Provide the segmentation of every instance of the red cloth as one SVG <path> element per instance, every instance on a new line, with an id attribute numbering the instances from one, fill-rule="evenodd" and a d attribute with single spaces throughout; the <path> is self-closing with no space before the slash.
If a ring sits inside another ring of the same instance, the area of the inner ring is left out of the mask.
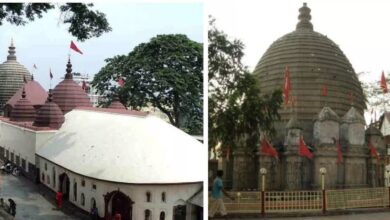
<path id="1" fill-rule="evenodd" d="M 118 83 L 120 87 L 123 87 L 125 83 L 124 79 L 121 77 L 118 79 Z"/>
<path id="2" fill-rule="evenodd" d="M 308 159 L 312 159 L 314 156 L 315 155 L 311 152 L 310 152 L 303 139 L 303 137 L 300 137 L 300 142 L 299 153 L 300 155 L 308 158 Z"/>
<path id="3" fill-rule="evenodd" d="M 261 152 L 267 155 L 271 155 L 270 156 L 278 158 L 278 153 L 274 147 L 265 139 L 267 138 L 263 138 L 261 141 Z"/>
<path id="4" fill-rule="evenodd" d="M 81 54 L 83 54 L 76 45 L 73 41 L 71 41 L 70 48 L 77 52 Z"/>
<path id="5" fill-rule="evenodd" d="M 290 73 L 289 70 L 288 66 L 286 66 L 284 77 L 284 86 L 283 90 L 284 94 L 284 101 L 285 105 L 287 105 L 289 100 L 289 92 L 291 89 Z"/>
<path id="6" fill-rule="evenodd" d="M 56 195 L 56 199 L 58 207 L 61 208 L 62 206 L 62 204 L 63 196 L 61 192 L 57 192 Z"/>
<path id="7" fill-rule="evenodd" d="M 117 213 L 116 215 L 115 213 L 114 220 L 121 220 L 121 214 Z"/>
<path id="8" fill-rule="evenodd" d="M 371 142 L 371 140 L 368 144 L 368 148 L 369 146 L 371 156 L 377 157 L 376 158 L 378 162 L 380 160 L 380 158 L 375 147 L 374 146 Z"/>
<path id="9" fill-rule="evenodd" d="M 326 97 L 328 94 L 328 89 L 327 85 L 324 85 L 322 88 L 322 96 Z"/>
<path id="10" fill-rule="evenodd" d="M 382 71 L 381 79 L 380 84 L 380 86 L 385 94 L 386 93 L 388 92 L 387 83 L 385 78 L 384 71 Z"/>
<path id="11" fill-rule="evenodd" d="M 338 140 L 336 143 L 338 158 L 337 164 L 338 163 L 343 163 L 343 158 L 341 146 Z"/>

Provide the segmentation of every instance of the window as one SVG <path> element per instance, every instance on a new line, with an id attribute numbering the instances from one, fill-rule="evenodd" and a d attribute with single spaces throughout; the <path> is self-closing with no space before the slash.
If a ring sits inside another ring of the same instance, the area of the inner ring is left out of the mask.
<path id="1" fill-rule="evenodd" d="M 11 161 L 13 164 L 14 160 L 14 154 L 15 153 L 11 152 Z"/>
<path id="2" fill-rule="evenodd" d="M 96 201 L 92 196 L 91 201 L 91 209 L 96 207 Z"/>
<path id="3" fill-rule="evenodd" d="M 84 178 L 81 182 L 81 186 L 84 187 L 85 186 L 85 182 Z"/>
<path id="4" fill-rule="evenodd" d="M 81 205 L 84 206 L 85 204 L 85 198 L 84 193 L 81 193 Z"/>
<path id="5" fill-rule="evenodd" d="M 45 178 L 45 176 L 43 172 L 41 175 L 41 179 L 44 184 Z"/>
<path id="6" fill-rule="evenodd" d="M 151 194 L 148 190 L 148 192 L 146 192 L 146 202 L 151 202 Z"/>
<path id="7" fill-rule="evenodd" d="M 20 166 L 20 156 L 19 155 L 15 155 L 16 161 L 16 165 L 19 166 Z"/>
<path id="8" fill-rule="evenodd" d="M 162 192 L 161 198 L 162 202 L 166 202 L 166 193 L 164 192 Z"/>
<path id="9" fill-rule="evenodd" d="M 151 212 L 148 208 L 146 211 L 145 209 L 145 220 L 151 220 Z"/>
<path id="10" fill-rule="evenodd" d="M 50 185 L 50 177 L 51 176 L 47 175 L 47 179 L 45 180 L 47 180 L 47 184 Z"/>
<path id="11" fill-rule="evenodd" d="M 165 213 L 163 210 L 160 214 L 160 220 L 165 220 Z"/>
<path id="12" fill-rule="evenodd" d="M 52 171 L 53 185 L 54 189 L 56 186 L 56 175 L 55 168 L 53 165 Z"/>
<path id="13" fill-rule="evenodd" d="M 77 183 L 75 179 L 74 182 L 73 188 L 74 196 L 74 201 L 77 201 Z"/>
<path id="14" fill-rule="evenodd" d="M 47 164 L 46 162 L 44 166 L 45 170 L 47 170 Z"/>
<path id="15" fill-rule="evenodd" d="M 9 159 L 9 150 L 6 150 L 6 158 Z"/>
<path id="16" fill-rule="evenodd" d="M 92 184 L 92 189 L 95 190 L 96 190 L 96 184 Z"/>

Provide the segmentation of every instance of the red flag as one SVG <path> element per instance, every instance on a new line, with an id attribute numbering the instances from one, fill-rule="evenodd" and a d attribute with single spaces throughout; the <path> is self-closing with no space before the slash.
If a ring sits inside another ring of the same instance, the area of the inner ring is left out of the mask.
<path id="1" fill-rule="evenodd" d="M 50 79 L 54 78 L 53 77 L 53 75 L 50 68 L 49 73 Z"/>
<path id="2" fill-rule="evenodd" d="M 87 86 L 86 87 L 86 83 L 83 79 L 82 85 L 82 89 L 85 90 Z"/>
<path id="3" fill-rule="evenodd" d="M 261 152 L 265 154 L 273 157 L 278 158 L 278 153 L 275 149 L 266 139 L 267 138 L 263 138 L 261 141 Z"/>
<path id="4" fill-rule="evenodd" d="M 118 83 L 120 87 L 123 87 L 125 83 L 124 79 L 121 77 L 118 79 Z"/>
<path id="5" fill-rule="evenodd" d="M 76 45 L 73 41 L 71 41 L 70 48 L 77 52 L 81 54 L 83 54 Z"/>
<path id="6" fill-rule="evenodd" d="M 308 159 L 312 159 L 314 156 L 315 155 L 311 152 L 309 150 L 304 141 L 302 136 L 301 135 L 300 140 L 299 153 L 300 155 L 308 158 Z"/>
<path id="7" fill-rule="evenodd" d="M 284 86 L 283 90 L 284 94 L 284 101 L 285 105 L 287 105 L 289 100 L 289 92 L 291 89 L 291 87 L 290 74 L 289 69 L 287 65 L 285 69 L 284 80 Z"/>
<path id="8" fill-rule="evenodd" d="M 326 97 L 328 94 L 328 89 L 327 85 L 324 85 L 322 88 L 322 96 Z"/>
<path id="9" fill-rule="evenodd" d="M 338 158 L 337 163 L 340 164 L 338 163 L 343 163 L 343 158 L 341 146 L 339 142 L 339 141 L 340 140 L 336 141 L 336 143 Z"/>
<path id="10" fill-rule="evenodd" d="M 381 79 L 380 84 L 380 86 L 385 94 L 386 93 L 388 92 L 386 79 L 385 78 L 384 71 L 382 71 Z"/>
<path id="11" fill-rule="evenodd" d="M 380 158 L 376 150 L 376 149 L 371 142 L 371 140 L 368 144 L 368 145 L 370 152 L 371 156 L 377 157 L 376 158 L 378 162 L 380 160 Z"/>

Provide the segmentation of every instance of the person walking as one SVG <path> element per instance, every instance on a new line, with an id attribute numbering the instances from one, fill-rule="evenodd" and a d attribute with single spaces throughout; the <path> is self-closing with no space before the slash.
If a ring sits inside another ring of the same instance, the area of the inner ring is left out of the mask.
<path id="1" fill-rule="evenodd" d="M 62 208 L 62 201 L 63 197 L 62 192 L 58 191 L 56 194 L 56 199 L 58 208 Z"/>
<path id="2" fill-rule="evenodd" d="M 10 198 L 8 199 L 10 208 L 10 213 L 14 218 L 16 214 L 16 205 L 15 201 Z"/>
<path id="3" fill-rule="evenodd" d="M 226 217 L 227 214 L 223 200 L 223 194 L 224 194 L 229 198 L 234 201 L 234 197 L 230 196 L 226 191 L 224 188 L 222 178 L 223 174 L 223 170 L 217 170 L 217 175 L 213 182 L 212 191 L 212 199 L 210 202 L 210 206 L 209 217 L 214 217 L 215 214 L 218 214 L 222 216 L 222 217 Z"/>

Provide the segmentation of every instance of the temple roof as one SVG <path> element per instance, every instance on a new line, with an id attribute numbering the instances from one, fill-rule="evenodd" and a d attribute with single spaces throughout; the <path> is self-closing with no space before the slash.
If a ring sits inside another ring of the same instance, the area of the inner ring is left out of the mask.
<path id="1" fill-rule="evenodd" d="M 56 103 L 52 101 L 52 95 L 51 91 L 49 91 L 49 95 L 47 100 L 45 104 L 40 108 L 38 113 L 33 124 L 34 126 L 41 127 L 49 127 L 55 129 L 59 129 L 64 122 L 64 114 Z"/>
<path id="2" fill-rule="evenodd" d="M 26 93 L 23 87 L 21 98 L 16 102 L 16 103 L 11 113 L 10 120 L 13 121 L 32 121 L 35 119 L 36 111 L 31 103 L 26 97 Z"/>
<path id="3" fill-rule="evenodd" d="M 33 106 L 39 105 L 43 105 L 48 96 L 46 91 L 44 89 L 37 81 L 33 80 L 29 81 L 28 80 L 26 84 L 25 82 L 24 88 L 26 92 L 28 95 L 26 98 L 30 101 Z M 20 98 L 22 94 L 23 88 L 21 88 L 7 101 L 6 105 L 10 105 L 13 107 Z"/>
<path id="4" fill-rule="evenodd" d="M 27 69 L 24 66 L 17 62 L 15 52 L 15 47 L 12 40 L 9 50 L 9 54 L 6 61 L 0 65 L 0 107 L 1 111 L 8 100 L 14 95 L 16 91 L 22 87 L 24 83 L 23 79 L 25 76 L 27 80 L 31 80 L 31 75 Z"/>
<path id="5" fill-rule="evenodd" d="M 92 106 L 92 105 L 88 96 L 81 86 L 76 83 L 73 79 L 72 70 L 72 66 L 69 58 L 67 66 L 65 77 L 53 90 L 53 100 L 60 108 L 64 114 L 65 114 L 75 108 L 84 106 L 87 107 Z"/>
<path id="6" fill-rule="evenodd" d="M 364 125 L 365 125 L 365 120 L 363 116 L 355 109 L 357 108 L 351 107 L 349 111 L 342 117 L 342 122 L 345 123 L 360 123 Z"/>
<path id="7" fill-rule="evenodd" d="M 351 106 L 351 102 L 348 98 L 351 92 L 355 101 L 353 104 L 358 112 L 362 114 L 365 107 L 363 91 L 361 85 L 351 64 L 343 52 L 338 45 L 326 36 L 315 31 L 311 19 L 310 10 L 305 3 L 299 10 L 298 23 L 295 30 L 286 34 L 273 42 L 261 58 L 254 70 L 254 75 L 258 80 L 260 89 L 262 93 L 271 93 L 277 89 L 283 89 L 284 81 L 284 73 L 287 66 L 289 68 L 291 85 L 290 97 L 298 99 L 295 108 L 297 119 L 302 125 L 307 135 L 312 135 L 313 121 L 326 104 L 338 115 L 343 115 L 348 111 Z M 288 106 L 279 110 L 281 118 L 280 122 L 275 123 L 275 127 L 279 128 L 277 136 L 280 138 L 284 137 L 284 130 L 279 129 L 285 127 L 290 117 L 292 107 Z M 320 90 L 326 85 L 328 89 L 328 96 L 322 96 Z"/>
<path id="8" fill-rule="evenodd" d="M 339 122 L 340 120 L 339 116 L 329 107 L 327 106 L 325 106 L 318 115 L 318 118 L 316 118 L 320 121 L 334 121 Z"/>
<path id="9" fill-rule="evenodd" d="M 47 141 L 42 147 L 37 150 L 36 154 L 66 169 L 84 176 L 104 181 L 140 184 L 164 184 L 200 182 L 204 181 L 205 160 L 204 147 L 199 141 L 172 125 L 154 116 L 147 114 L 135 114 L 131 111 L 114 109 L 101 109 L 96 111 L 92 108 L 81 107 L 73 110 L 65 115 L 65 122 L 54 136 Z"/>

